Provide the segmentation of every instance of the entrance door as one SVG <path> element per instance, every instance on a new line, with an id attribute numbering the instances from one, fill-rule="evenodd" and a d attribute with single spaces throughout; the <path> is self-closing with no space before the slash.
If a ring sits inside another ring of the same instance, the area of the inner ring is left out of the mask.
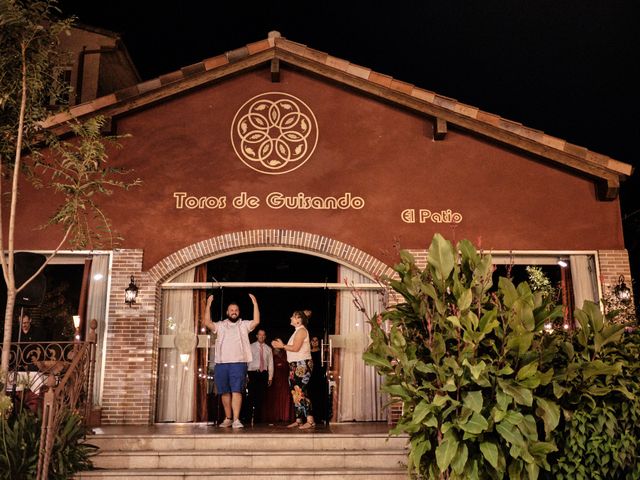
<path id="1" fill-rule="evenodd" d="M 285 343 L 293 331 L 288 322 L 294 310 L 312 310 L 309 332 L 325 342 L 336 333 L 335 325 L 347 325 L 347 320 L 341 321 L 337 317 L 355 309 L 352 303 L 337 309 L 338 290 L 345 289 L 344 284 L 337 281 L 339 264 L 319 257 L 288 251 L 260 251 L 238 254 L 213 260 L 177 277 L 163 286 L 163 299 L 157 409 L 157 422 L 216 421 L 220 409 L 213 395 L 211 374 L 206 361 L 213 339 L 197 331 L 201 314 L 197 313 L 199 306 L 210 293 L 214 295 L 211 317 L 215 321 L 225 317 L 227 305 L 232 302 L 239 304 L 242 318 L 251 319 L 252 305 L 248 295 L 252 292 L 257 298 L 261 314 L 260 328 L 266 330 L 268 343 L 275 338 L 281 338 Z M 362 368 L 350 369 L 352 362 L 364 367 L 361 352 L 357 353 L 351 348 L 337 354 L 343 357 L 341 373 L 331 371 L 322 376 L 326 386 L 319 391 L 329 393 L 328 383 L 335 381 L 344 373 L 347 379 L 360 374 Z M 333 414 L 333 420 L 376 420 L 380 415 L 338 415 L 337 405 L 353 402 L 347 397 L 338 402 L 327 394 L 321 394 L 322 400 L 315 401 L 328 404 L 317 410 Z M 182 332 L 182 346 L 188 350 L 190 337 L 196 353 L 181 362 L 177 344 L 178 332 Z M 316 371 L 327 367 L 329 354 L 315 362 Z M 365 283 L 372 284 L 371 279 L 361 276 Z M 175 403 L 191 405 L 185 407 L 171 406 Z M 349 381 L 349 385 L 360 385 L 359 381 Z M 349 299 L 352 293 L 348 292 L 342 296 Z M 350 389 L 346 387 L 342 390 L 349 395 Z M 181 307 L 170 307 L 177 301 Z M 255 331 L 250 340 L 255 341 Z M 165 298 L 174 298 L 170 303 Z M 189 311 L 189 303 L 194 305 Z"/>

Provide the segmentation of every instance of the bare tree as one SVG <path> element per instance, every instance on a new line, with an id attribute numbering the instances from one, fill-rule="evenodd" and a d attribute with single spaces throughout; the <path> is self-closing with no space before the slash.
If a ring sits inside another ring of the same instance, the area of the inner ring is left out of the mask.
<path id="1" fill-rule="evenodd" d="M 6 385 L 14 310 L 17 294 L 40 273 L 60 249 L 67 244 L 75 248 L 96 248 L 105 241 L 113 245 L 113 234 L 109 220 L 96 202 L 96 194 L 111 195 L 113 187 L 127 188 L 139 184 L 138 180 L 128 182 L 117 180 L 117 176 L 128 172 L 108 167 L 105 140 L 114 140 L 100 136 L 100 129 L 105 120 L 97 116 L 83 124 L 75 123 L 70 125 L 75 138 L 71 141 L 61 141 L 43 128 L 43 122 L 52 113 L 48 105 L 61 102 L 68 94 L 68 87 L 60 82 L 56 66 L 66 63 L 59 45 L 60 35 L 69 34 L 73 19 L 58 19 L 57 0 L 0 0 L 0 198 L 3 202 L 0 209 L 0 245 L 4 253 L 0 259 L 7 292 L 0 372 L 0 387 Z M 14 270 L 15 240 L 19 178 L 24 175 L 31 179 L 36 187 L 48 186 L 58 193 L 61 203 L 52 214 L 47 225 L 59 225 L 63 227 L 63 233 L 53 253 L 33 276 L 21 285 L 16 285 Z M 1 190 L 10 185 L 8 191 Z"/>

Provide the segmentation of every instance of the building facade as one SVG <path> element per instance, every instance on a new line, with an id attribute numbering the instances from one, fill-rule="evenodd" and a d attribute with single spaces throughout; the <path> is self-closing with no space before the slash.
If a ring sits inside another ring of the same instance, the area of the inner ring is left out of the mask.
<path id="1" fill-rule="evenodd" d="M 142 186 L 106 199 L 102 204 L 124 241 L 115 250 L 79 254 L 101 258 L 106 281 L 99 298 L 104 307 L 84 314 L 99 318 L 101 336 L 96 394 L 104 424 L 147 424 L 163 420 L 159 414 L 164 363 L 162 350 L 167 332 L 167 294 L 177 277 L 209 261 L 250 252 L 293 252 L 323 258 L 346 270 L 335 283 L 353 280 L 374 284 L 397 260 L 396 246 L 411 250 L 422 263 L 426 261 L 425 250 L 435 232 L 455 241 L 465 238 L 493 254 L 497 263 L 555 265 L 559 257 L 569 260 L 572 280 L 570 290 L 576 305 L 587 299 L 596 300 L 623 275 L 630 281 L 628 254 L 624 248 L 618 190 L 621 181 L 631 174 L 631 166 L 563 140 L 286 39 L 273 31 L 268 38 L 153 79 L 85 102 L 49 119 L 47 126 L 62 135 L 68 134 L 67 120 L 101 114 L 110 117 L 112 132 L 129 136 L 120 140 L 123 148 L 110 151 L 110 165 L 133 170 L 131 178 L 141 178 Z M 17 234 L 18 249 L 51 252 L 58 237 L 54 229 L 34 234 L 33 227 L 46 222 L 50 198 L 24 184 L 19 216 L 28 221 Z M 126 305 L 123 297 L 132 275 L 140 289 L 135 305 Z M 207 277 L 199 281 L 192 275 L 186 282 L 194 291 L 216 283 Z M 188 385 L 197 383 L 197 363 L 189 367 Z M 198 421 L 193 411 L 183 421 Z M 190 323 L 197 329 L 197 308 Z"/>

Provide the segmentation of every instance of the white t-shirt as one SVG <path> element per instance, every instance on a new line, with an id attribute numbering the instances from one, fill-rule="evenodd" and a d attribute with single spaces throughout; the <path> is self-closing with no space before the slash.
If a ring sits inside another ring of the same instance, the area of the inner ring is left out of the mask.
<path id="1" fill-rule="evenodd" d="M 250 362 L 252 357 L 248 335 L 251 330 L 251 320 L 239 320 L 234 323 L 226 319 L 219 322 L 215 322 L 217 335 L 215 344 L 216 348 L 215 358 L 217 363 L 227 363 Z"/>

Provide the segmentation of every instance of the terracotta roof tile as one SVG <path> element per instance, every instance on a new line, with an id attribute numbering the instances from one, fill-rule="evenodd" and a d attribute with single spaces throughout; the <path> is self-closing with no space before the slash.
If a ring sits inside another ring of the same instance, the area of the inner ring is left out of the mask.
<path id="1" fill-rule="evenodd" d="M 517 122 L 512 121 L 504 118 L 500 118 L 499 125 L 502 128 L 513 133 L 520 134 L 522 131 L 522 124 Z"/>
<path id="2" fill-rule="evenodd" d="M 355 64 L 350 64 L 347 68 L 347 73 L 354 75 L 360 78 L 367 79 L 368 79 L 372 69 L 368 69 Z"/>
<path id="3" fill-rule="evenodd" d="M 464 104 L 458 102 L 454 106 L 454 111 L 461 114 L 472 118 L 476 118 L 479 110 L 477 107 L 474 107 Z"/>
<path id="4" fill-rule="evenodd" d="M 181 69 L 182 72 L 185 77 L 194 75 L 205 72 L 206 70 L 205 66 L 203 62 L 199 62 L 182 68 Z"/>
<path id="5" fill-rule="evenodd" d="M 458 103 L 456 100 L 448 97 L 441 96 L 436 94 L 433 103 L 440 106 L 453 110 Z"/>
<path id="6" fill-rule="evenodd" d="M 178 71 L 171 72 L 166 74 L 159 77 L 161 84 L 163 85 L 177 81 L 183 79 L 183 75 L 182 71 L 178 70 Z"/>
<path id="7" fill-rule="evenodd" d="M 116 103 L 117 99 L 115 94 L 111 94 L 100 97 L 96 99 L 92 102 L 95 106 L 95 110 L 101 109 L 102 108 L 113 104 Z"/>
<path id="8" fill-rule="evenodd" d="M 323 64 L 325 64 L 328 54 L 325 52 L 320 51 L 310 48 L 306 48 L 305 53 L 305 58 L 307 58 L 313 61 Z"/>
<path id="9" fill-rule="evenodd" d="M 54 125 L 60 124 L 72 119 L 73 115 L 68 112 L 62 112 L 51 116 L 46 119 L 42 124 L 44 128 L 48 128 Z"/>
<path id="10" fill-rule="evenodd" d="M 573 155 L 577 156 L 581 158 L 586 158 L 587 149 L 586 148 L 575 145 L 568 142 L 566 142 L 564 147 L 564 151 Z"/>
<path id="11" fill-rule="evenodd" d="M 539 143 L 544 135 L 544 132 L 543 132 L 539 130 L 528 128 L 522 128 L 520 134 L 523 137 L 533 140 Z"/>
<path id="12" fill-rule="evenodd" d="M 231 63 L 232 63 L 240 60 L 246 58 L 249 54 L 247 47 L 242 47 L 237 49 L 226 52 L 225 54 L 230 64 Z"/>
<path id="13" fill-rule="evenodd" d="M 276 42 L 276 46 L 284 49 L 292 53 L 298 54 L 304 56 L 307 49 L 306 45 L 294 42 L 288 40 L 282 39 L 282 41 Z"/>
<path id="14" fill-rule="evenodd" d="M 424 89 L 418 88 L 414 88 L 411 93 L 412 96 L 421 100 L 423 100 L 432 104 L 435 98 L 435 93 L 432 92 Z"/>
<path id="15" fill-rule="evenodd" d="M 260 41 L 248 44 L 247 47 L 249 54 L 259 53 L 259 52 L 267 50 L 273 46 L 271 45 L 270 44 L 269 39 L 265 39 Z"/>
<path id="16" fill-rule="evenodd" d="M 156 78 L 151 80 L 141 83 L 138 84 L 138 88 L 140 93 L 144 93 L 151 90 L 158 88 L 161 86 L 161 82 L 159 78 Z"/>
<path id="17" fill-rule="evenodd" d="M 607 165 L 606 163 L 607 168 L 614 169 L 612 170 L 623 172 L 627 175 L 632 175 L 633 171 L 633 167 L 630 165 L 616 160 L 611 158 L 607 157 Z"/>
<path id="18" fill-rule="evenodd" d="M 490 114 L 490 113 L 479 110 L 477 114 L 476 119 L 482 122 L 484 122 L 495 126 L 499 126 L 500 122 L 500 118 L 498 115 Z"/>
<path id="19" fill-rule="evenodd" d="M 585 157 L 588 161 L 602 165 L 606 165 L 608 163 L 609 157 L 593 152 L 589 151 L 587 151 L 585 155 Z"/>
<path id="20" fill-rule="evenodd" d="M 116 91 L 115 94 L 118 101 L 119 101 L 135 96 L 139 94 L 138 86 L 136 85 L 130 87 Z"/>
<path id="21" fill-rule="evenodd" d="M 399 92 L 409 95 L 411 95 L 412 92 L 414 88 L 414 85 L 399 80 L 393 79 L 391 83 L 390 88 Z"/>
<path id="22" fill-rule="evenodd" d="M 95 106 L 93 102 L 86 102 L 72 107 L 72 114 L 75 116 L 81 116 L 92 112 L 96 110 Z"/>
<path id="23" fill-rule="evenodd" d="M 349 63 L 348 61 L 335 57 L 328 55 L 325 62 L 326 65 L 339 70 L 346 71 L 348 67 Z"/>
<path id="24" fill-rule="evenodd" d="M 566 142 L 564 140 L 548 135 L 544 134 L 541 140 L 542 145 L 543 144 L 559 150 L 563 150 Z"/>
<path id="25" fill-rule="evenodd" d="M 389 87 L 391 84 L 393 79 L 391 76 L 385 75 L 372 71 L 369 76 L 369 81 L 376 83 L 385 87 Z"/>
<path id="26" fill-rule="evenodd" d="M 207 59 L 203 62 L 206 70 L 210 70 L 219 66 L 224 65 L 229 63 L 227 57 L 224 55 L 220 55 Z"/>

